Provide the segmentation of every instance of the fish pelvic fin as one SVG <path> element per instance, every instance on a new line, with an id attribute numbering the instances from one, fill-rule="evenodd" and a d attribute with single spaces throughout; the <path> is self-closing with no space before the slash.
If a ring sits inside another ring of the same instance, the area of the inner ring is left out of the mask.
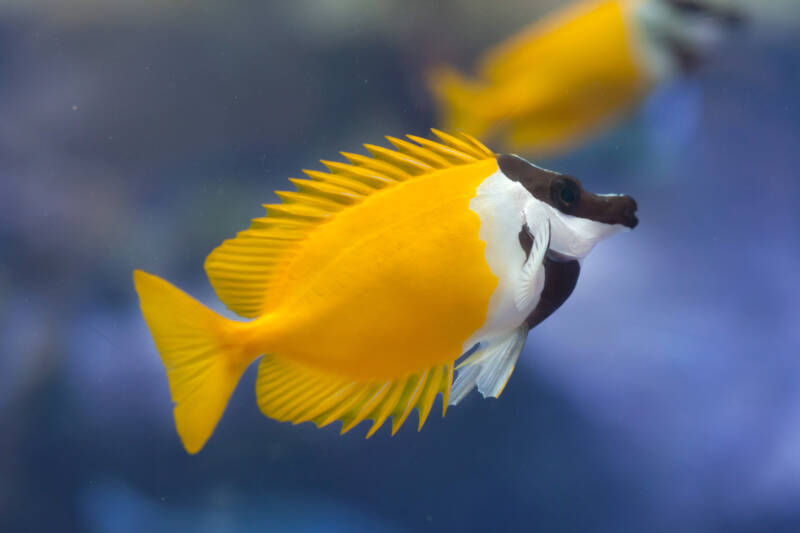
<path id="1" fill-rule="evenodd" d="M 201 450 L 211 435 L 222 415 L 232 393 L 246 368 L 258 354 L 246 354 L 247 323 L 231 321 L 214 312 L 163 279 L 136 269 L 133 274 L 135 287 L 140 299 L 140 306 L 166 370 L 172 399 L 176 429 L 187 452 L 193 455 Z"/>
<path id="2" fill-rule="evenodd" d="M 497 398 L 501 395 L 514 369 L 527 337 L 528 330 L 527 325 L 523 324 L 516 329 L 484 343 L 473 353 L 457 366 L 458 374 L 452 388 L 452 393 L 450 397 L 450 405 L 456 405 L 470 392 L 476 387 L 484 398 L 489 397 Z"/>
<path id="3" fill-rule="evenodd" d="M 257 402 L 264 415 L 279 421 L 288 421 L 294 424 L 311 421 L 320 428 L 337 421 L 342 421 L 341 434 L 346 433 L 364 420 L 370 419 L 374 422 L 365 437 L 370 438 L 391 416 L 391 435 L 395 434 L 407 419 L 413 409 L 417 408 L 419 412 L 419 430 L 423 426 L 438 394 L 443 394 L 443 417 L 448 403 L 454 368 L 453 362 L 439 365 L 395 379 L 364 381 L 359 381 L 343 376 L 336 375 L 275 355 L 266 355 L 260 363 L 256 385 Z"/>
<path id="4" fill-rule="evenodd" d="M 431 70 L 427 75 L 428 87 L 437 103 L 440 120 L 443 128 L 449 131 L 461 131 L 480 139 L 484 139 L 491 134 L 490 130 L 495 120 L 490 114 L 487 106 L 486 89 L 480 82 L 468 79 L 450 66 L 440 66 Z"/>

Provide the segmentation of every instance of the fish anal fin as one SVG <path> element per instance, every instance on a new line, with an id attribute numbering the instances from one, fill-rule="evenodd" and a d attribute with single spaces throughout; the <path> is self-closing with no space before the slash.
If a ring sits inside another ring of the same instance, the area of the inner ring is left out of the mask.
<path id="1" fill-rule="evenodd" d="M 446 405 L 452 378 L 453 362 L 437 366 L 392 380 L 356 381 L 344 376 L 329 374 L 321 370 L 274 355 L 267 355 L 260 363 L 256 385 L 256 395 L 260 409 L 268 417 L 295 424 L 310 421 L 321 427 L 337 421 L 342 421 L 341 433 L 346 433 L 365 420 L 372 419 L 373 423 L 365 437 L 370 438 L 382 427 L 388 418 L 392 418 L 391 434 L 394 435 L 405 422 L 415 407 L 420 411 L 420 429 L 438 394 L 443 393 Z"/>
<path id="2" fill-rule="evenodd" d="M 401 398 L 407 382 L 409 378 L 402 378 L 393 382 L 391 391 L 387 395 L 385 399 L 375 409 L 371 415 L 373 421 L 373 425 L 367 433 L 365 438 L 370 438 L 383 424 L 398 404 Z"/>
<path id="3" fill-rule="evenodd" d="M 418 430 L 421 430 L 431 410 L 436 397 L 438 393 L 438 388 L 442 380 L 444 373 L 444 367 L 436 367 L 431 370 L 428 379 L 421 394 L 418 402 L 419 416 L 419 421 Z"/>
<path id="4" fill-rule="evenodd" d="M 410 377 L 407 382 L 405 389 L 401 398 L 397 403 L 392 414 L 392 434 L 393 436 L 405 421 L 415 406 L 424 388 L 430 371 L 427 370 L 420 375 Z"/>

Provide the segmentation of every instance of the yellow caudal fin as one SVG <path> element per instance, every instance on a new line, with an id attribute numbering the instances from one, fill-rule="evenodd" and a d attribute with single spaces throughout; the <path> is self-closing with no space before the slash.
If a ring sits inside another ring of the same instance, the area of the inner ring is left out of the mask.
<path id="1" fill-rule="evenodd" d="M 428 75 L 428 85 L 437 103 L 442 128 L 451 131 L 462 131 L 480 139 L 489 135 L 493 120 L 489 114 L 485 94 L 485 89 L 480 83 L 467 79 L 451 67 L 442 66 L 432 70 Z"/>
<path id="2" fill-rule="evenodd" d="M 140 299 L 141 308 L 167 372 L 172 399 L 175 404 L 174 414 L 177 431 L 187 452 L 194 454 L 202 448 L 216 426 L 241 375 L 257 354 L 245 355 L 242 342 L 234 342 L 246 328 L 246 323 L 231 321 L 217 314 L 161 278 L 136 270 L 134 274 L 134 283 Z"/>

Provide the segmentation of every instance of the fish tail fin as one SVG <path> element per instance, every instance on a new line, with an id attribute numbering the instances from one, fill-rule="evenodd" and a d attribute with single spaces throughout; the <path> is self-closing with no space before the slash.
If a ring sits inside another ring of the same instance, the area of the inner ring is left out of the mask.
<path id="1" fill-rule="evenodd" d="M 241 335 L 247 331 L 247 323 L 229 320 L 214 312 L 163 279 L 136 269 L 133 274 L 135 287 L 140 299 L 140 306 L 166 370 L 173 402 L 176 429 L 187 452 L 193 454 L 201 450 L 212 433 L 221 417 L 231 395 L 244 371 L 257 354 L 248 354 Z"/>
<path id="2" fill-rule="evenodd" d="M 450 66 L 441 66 L 433 69 L 428 75 L 428 85 L 438 105 L 443 129 L 450 131 L 462 131 L 480 139 L 486 136 L 489 131 L 493 121 L 487 112 L 485 93 L 486 89 L 478 82 L 466 78 Z"/>

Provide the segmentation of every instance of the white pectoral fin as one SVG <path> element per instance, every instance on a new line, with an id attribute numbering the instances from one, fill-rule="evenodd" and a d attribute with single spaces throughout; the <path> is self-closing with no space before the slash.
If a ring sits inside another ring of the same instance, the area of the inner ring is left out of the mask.
<path id="1" fill-rule="evenodd" d="M 515 295 L 515 305 L 519 311 L 529 311 L 535 300 L 539 298 L 545 282 L 545 273 L 543 261 L 550 244 L 550 225 L 549 220 L 545 220 L 536 227 L 533 233 L 533 244 L 527 260 L 522 269 L 521 276 Z"/>
<path id="2" fill-rule="evenodd" d="M 477 387 L 483 397 L 497 397 L 501 394 L 513 371 L 526 339 L 528 331 L 528 327 L 524 324 L 505 335 L 492 340 L 481 346 L 458 366 L 458 374 L 452 388 L 449 405 L 454 405 L 460 402 L 473 388 Z"/>

